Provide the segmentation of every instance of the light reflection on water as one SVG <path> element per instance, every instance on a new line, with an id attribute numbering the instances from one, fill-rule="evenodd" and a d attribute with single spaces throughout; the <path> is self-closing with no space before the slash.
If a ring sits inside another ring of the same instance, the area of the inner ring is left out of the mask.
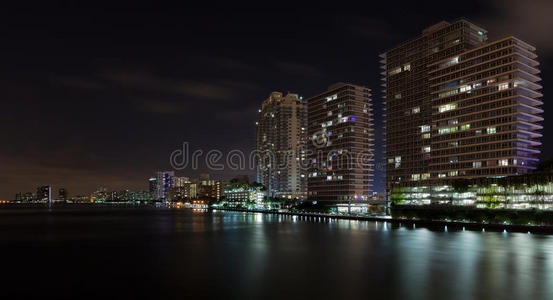
<path id="1" fill-rule="evenodd" d="M 37 289 L 19 291 L 24 295 L 40 290 L 40 285 L 53 289 L 60 295 L 93 291 L 106 295 L 122 288 L 121 282 L 133 282 L 133 288 L 126 293 L 156 298 L 224 298 L 230 295 L 256 299 L 307 299 L 365 299 L 369 298 L 402 299 L 553 299 L 553 236 L 518 233 L 467 231 L 442 228 L 434 230 L 408 225 L 397 226 L 386 222 L 371 222 L 304 216 L 274 215 L 255 213 L 153 209 L 113 210 L 88 210 L 70 212 L 56 211 L 50 213 L 39 210 L 24 214 L 3 212 L 0 219 L 0 245 L 9 259 L 2 274 L 10 274 L 9 278 L 2 278 L 7 288 L 20 288 L 18 279 L 31 272 L 44 280 L 37 282 Z M 52 269 L 66 274 L 63 290 L 55 277 L 49 276 Z"/>

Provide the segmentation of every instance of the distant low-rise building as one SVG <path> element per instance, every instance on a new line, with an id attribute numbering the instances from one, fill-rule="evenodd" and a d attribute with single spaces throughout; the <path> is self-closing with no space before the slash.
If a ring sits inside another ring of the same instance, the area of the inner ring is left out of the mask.
<path id="1" fill-rule="evenodd" d="M 240 187 L 242 188 L 231 188 L 224 191 L 224 196 L 226 201 L 229 205 L 234 207 L 238 206 L 242 206 L 250 204 L 254 204 L 261 205 L 263 201 L 266 193 L 262 191 L 260 187 L 254 187 L 246 188 Z"/>

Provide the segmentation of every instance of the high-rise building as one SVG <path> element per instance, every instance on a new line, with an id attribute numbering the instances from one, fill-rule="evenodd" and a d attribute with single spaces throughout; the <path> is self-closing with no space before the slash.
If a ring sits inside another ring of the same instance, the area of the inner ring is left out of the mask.
<path id="1" fill-rule="evenodd" d="M 198 197 L 198 187 L 199 185 L 196 180 L 195 182 L 190 182 L 190 199 L 197 199 Z"/>
<path id="2" fill-rule="evenodd" d="M 306 158 L 307 122 L 305 101 L 296 94 L 289 93 L 285 96 L 279 92 L 273 92 L 262 104 L 258 114 L 256 148 L 262 158 L 258 161 L 256 173 L 256 181 L 264 185 L 267 191 L 267 196 L 291 199 L 304 199 L 306 195 L 306 170 L 302 167 L 302 163 Z"/>
<path id="3" fill-rule="evenodd" d="M 64 188 L 60 188 L 58 191 L 58 200 L 68 200 L 67 194 L 67 190 Z"/>
<path id="4" fill-rule="evenodd" d="M 489 42 L 486 30 L 462 18 L 451 23 L 441 22 L 424 30 L 421 36 L 403 43 L 381 55 L 386 114 L 386 180 L 387 190 L 391 197 L 408 203 L 425 204 L 444 201 L 443 192 L 456 178 L 499 177 L 525 173 L 533 169 L 541 135 L 537 131 L 542 128 L 537 122 L 543 120 L 540 116 L 542 103 L 538 98 L 543 95 L 536 90 L 541 89 L 534 47 L 512 36 Z"/>
<path id="5" fill-rule="evenodd" d="M 196 184 L 197 190 L 197 197 L 206 200 L 220 200 L 221 196 L 221 185 L 220 181 L 210 180 L 204 180 Z"/>
<path id="6" fill-rule="evenodd" d="M 156 173 L 156 186 L 155 195 L 154 199 L 158 201 L 168 201 L 168 193 L 171 186 L 171 178 L 175 176 L 174 171 L 160 171 Z"/>
<path id="7" fill-rule="evenodd" d="M 309 146 L 308 199 L 313 201 L 338 202 L 366 201 L 371 193 L 374 167 L 373 148 L 373 134 L 371 92 L 367 87 L 344 83 L 339 83 L 329 86 L 328 90 L 307 100 L 308 110 L 308 136 L 310 140 Z"/>
<path id="8" fill-rule="evenodd" d="M 173 201 L 182 201 L 186 199 L 190 199 L 190 181 L 188 177 L 172 177 L 171 180 L 171 185 L 169 195 L 170 193 L 170 200 Z"/>
<path id="9" fill-rule="evenodd" d="M 151 197 L 154 197 L 156 192 L 157 186 L 157 178 L 155 177 L 150 177 L 148 181 L 149 187 L 149 191 L 151 195 Z"/>
<path id="10" fill-rule="evenodd" d="M 23 194 L 21 200 L 24 202 L 31 202 L 36 199 L 36 196 L 31 192 L 27 192 Z"/>
<path id="11" fill-rule="evenodd" d="M 51 196 L 51 190 L 52 190 L 51 186 L 41 186 L 37 188 L 36 199 L 38 201 L 49 201 L 52 199 Z"/>

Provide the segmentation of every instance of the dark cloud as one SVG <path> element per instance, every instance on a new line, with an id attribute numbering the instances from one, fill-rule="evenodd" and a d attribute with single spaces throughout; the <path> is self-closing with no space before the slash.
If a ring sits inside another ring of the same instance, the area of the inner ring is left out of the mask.
<path id="1" fill-rule="evenodd" d="M 53 84 L 72 88 L 93 90 L 102 89 L 106 87 L 103 83 L 90 79 L 74 77 L 66 76 L 51 76 L 49 81 Z"/>
<path id="2" fill-rule="evenodd" d="M 188 58 L 187 62 L 194 65 L 204 67 L 214 68 L 218 68 L 235 71 L 244 72 L 248 72 L 257 71 L 258 67 L 255 65 L 247 63 L 241 60 L 227 57 L 213 56 L 200 55 L 196 56 L 192 56 Z"/>
<path id="3" fill-rule="evenodd" d="M 176 78 L 163 77 L 152 73 L 140 71 L 136 72 L 115 71 L 113 72 L 107 72 L 102 75 L 113 83 L 119 84 L 127 88 L 131 88 L 141 90 L 148 90 L 170 94 L 175 94 L 192 97 L 204 100 L 223 100 L 235 97 L 239 93 L 245 88 L 251 89 L 256 88 L 252 85 L 244 82 L 239 82 L 227 80 L 212 79 L 211 82 L 205 82 L 194 80 L 188 80 Z"/>
<path id="4" fill-rule="evenodd" d="M 283 72 L 288 74 L 292 74 L 296 76 L 315 77 L 321 77 L 325 75 L 319 68 L 309 65 L 303 63 L 287 61 L 275 62 L 276 68 Z"/>
<path id="5" fill-rule="evenodd" d="M 179 102 L 175 102 L 155 100 L 145 100 L 143 101 L 137 101 L 136 109 L 140 111 L 157 114 L 176 115 L 180 115 L 184 114 L 188 111 L 192 111 L 191 107 L 189 103 Z"/>
<path id="6" fill-rule="evenodd" d="M 383 40 L 392 42 L 396 41 L 401 40 L 402 36 L 393 25 L 393 20 L 385 20 L 370 18 L 365 18 L 354 16 L 347 18 L 348 25 L 347 28 L 355 35 L 372 41 L 377 40 Z"/>

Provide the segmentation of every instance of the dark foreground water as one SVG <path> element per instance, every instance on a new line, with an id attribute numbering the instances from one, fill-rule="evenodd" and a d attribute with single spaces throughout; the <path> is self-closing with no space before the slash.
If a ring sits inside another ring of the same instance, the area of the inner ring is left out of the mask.
<path id="1" fill-rule="evenodd" d="M 195 212 L 188 210 L 148 209 L 59 209 L 52 210 L 23 209 L 19 210 L 0 210 L 1 281 L 0 298 L 50 299 L 81 298 L 156 299 L 486 299 L 553 299 L 553 236 L 494 232 L 447 232 L 442 228 L 430 230 L 395 227 L 384 223 L 337 220 L 302 219 L 294 217 L 233 212 Z"/>

